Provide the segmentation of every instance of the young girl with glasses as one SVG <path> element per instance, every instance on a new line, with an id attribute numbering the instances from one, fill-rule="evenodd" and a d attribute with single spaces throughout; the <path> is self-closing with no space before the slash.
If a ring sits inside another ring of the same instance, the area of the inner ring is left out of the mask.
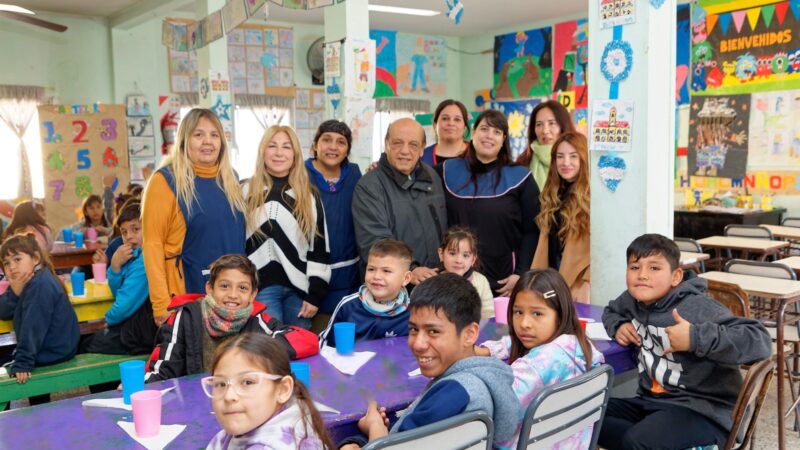
<path id="1" fill-rule="evenodd" d="M 209 377 L 200 380 L 205 394 L 211 398 L 213 411 L 223 429 L 209 442 L 208 449 L 268 448 L 277 450 L 290 449 L 314 450 L 335 448 L 327 434 L 322 420 L 306 387 L 292 376 L 288 357 L 284 348 L 274 339 L 261 334 L 245 333 L 225 341 L 216 349 Z"/>

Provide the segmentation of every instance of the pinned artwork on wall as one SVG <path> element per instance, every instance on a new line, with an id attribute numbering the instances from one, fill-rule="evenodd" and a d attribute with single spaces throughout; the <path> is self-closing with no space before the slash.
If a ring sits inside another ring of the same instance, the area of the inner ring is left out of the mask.
<path id="1" fill-rule="evenodd" d="M 439 36 L 417 35 L 398 33 L 396 43 L 397 80 L 398 94 L 402 96 L 445 96 L 447 88 L 447 75 L 446 71 L 447 59 L 447 48 L 445 38 Z"/>
<path id="2" fill-rule="evenodd" d="M 552 27 L 541 28 L 495 36 L 494 51 L 494 88 L 496 98 L 501 100 L 547 96 L 552 93 L 552 56 L 551 51 Z"/>
<path id="3" fill-rule="evenodd" d="M 700 0 L 692 3 L 691 15 L 692 37 L 691 60 L 693 67 L 691 82 L 692 90 L 703 95 L 738 94 L 800 88 L 800 32 L 800 1 L 767 2 L 751 2 L 739 0 L 723 2 L 716 0 Z"/>
<path id="4" fill-rule="evenodd" d="M 245 3 L 248 0 L 228 0 L 221 10 L 222 14 L 225 33 L 229 33 L 234 29 L 247 20 L 247 11 Z"/>
<path id="5" fill-rule="evenodd" d="M 155 140 L 153 136 L 147 137 L 129 137 L 128 142 L 129 156 L 132 158 L 153 158 L 155 155 Z"/>
<path id="6" fill-rule="evenodd" d="M 630 24 L 635 22 L 635 0 L 595 0 L 600 2 L 601 29 L 610 28 L 617 25 L 623 25 Z"/>
<path id="7" fill-rule="evenodd" d="M 324 63 L 325 77 L 336 77 L 341 75 L 341 42 L 335 40 L 334 42 L 326 43 L 324 47 Z"/>
<path id="8" fill-rule="evenodd" d="M 784 169 L 789 168 L 800 169 L 800 91 L 776 91 L 751 94 L 751 105 L 749 123 L 750 140 L 748 147 L 747 164 L 752 167 L 772 167 Z"/>
<path id="9" fill-rule="evenodd" d="M 689 87 L 690 59 L 691 38 L 690 29 L 690 4 L 677 5 L 677 15 L 676 22 L 677 26 L 676 45 L 676 103 L 679 105 L 684 105 L 689 103 Z"/>
<path id="10" fill-rule="evenodd" d="M 746 172 L 748 156 L 750 109 L 750 95 L 734 95 L 730 96 L 712 96 L 708 97 L 694 96 L 691 100 L 689 125 L 688 166 L 689 175 L 732 178 L 742 178 Z"/>
<path id="11" fill-rule="evenodd" d="M 294 73 L 293 34 L 292 29 L 267 26 L 245 24 L 227 34 L 228 52 L 228 71 L 230 75 L 232 93 L 237 94 L 255 94 L 259 95 L 270 94 L 287 95 L 284 89 L 294 87 Z"/>
<path id="12" fill-rule="evenodd" d="M 591 130 L 590 149 L 596 151 L 630 151 L 632 147 L 632 137 L 634 114 L 634 103 L 630 101 L 616 100 L 598 100 L 593 102 L 590 126 Z"/>
<path id="13" fill-rule="evenodd" d="M 370 98 L 352 97 L 348 97 L 346 101 L 345 121 L 352 131 L 352 143 L 351 150 L 353 154 L 362 157 L 372 157 L 372 139 L 373 120 L 375 112 L 375 100 Z"/>
<path id="14" fill-rule="evenodd" d="M 168 62 L 170 82 L 170 91 L 174 93 L 198 93 L 199 85 L 197 70 L 197 56 L 195 50 L 181 51 L 169 49 L 168 54 Z"/>
<path id="15" fill-rule="evenodd" d="M 127 109 L 127 116 L 149 116 L 151 115 L 149 103 L 146 96 L 142 95 L 130 95 L 126 97 Z"/>
<path id="16" fill-rule="evenodd" d="M 542 99 L 524 99 L 526 100 L 495 101 L 490 104 L 491 108 L 500 110 L 508 118 L 509 128 L 509 141 L 511 148 L 513 158 L 516 159 L 520 154 L 524 152 L 528 145 L 528 138 L 527 134 L 530 121 L 531 114 L 535 106 L 542 102 Z"/>
<path id="17" fill-rule="evenodd" d="M 215 11 L 207 16 L 203 21 L 203 28 L 204 46 L 223 37 L 224 36 L 223 29 L 222 16 L 221 11 Z"/>
<path id="18" fill-rule="evenodd" d="M 396 97 L 398 94 L 397 81 L 397 32 L 393 31 L 375 30 L 370 30 L 370 38 L 376 42 L 376 79 L 375 98 L 384 97 Z"/>
<path id="19" fill-rule="evenodd" d="M 146 159 L 139 160 L 135 159 L 130 160 L 131 170 L 131 181 L 144 181 L 148 180 L 150 176 L 155 170 L 155 164 L 152 160 Z"/>
<path id="20" fill-rule="evenodd" d="M 588 93 L 586 72 L 588 63 L 588 19 L 579 20 L 560 23 L 554 26 L 553 53 L 553 99 L 561 101 L 567 109 L 572 110 L 576 108 L 588 108 Z"/>
<path id="21" fill-rule="evenodd" d="M 347 96 L 366 98 L 372 98 L 375 90 L 375 65 L 376 61 L 375 52 L 376 48 L 375 41 L 368 39 L 347 38 L 344 46 L 345 84 L 345 92 Z"/>
<path id="22" fill-rule="evenodd" d="M 601 155 L 598 161 L 598 169 L 600 177 L 603 183 L 612 193 L 616 191 L 619 185 L 625 176 L 626 168 L 626 163 L 624 159 L 612 152 L 606 155 Z"/>
<path id="23" fill-rule="evenodd" d="M 128 137 L 139 137 L 154 136 L 153 120 L 151 116 L 141 116 L 139 117 L 127 117 L 127 121 Z"/>

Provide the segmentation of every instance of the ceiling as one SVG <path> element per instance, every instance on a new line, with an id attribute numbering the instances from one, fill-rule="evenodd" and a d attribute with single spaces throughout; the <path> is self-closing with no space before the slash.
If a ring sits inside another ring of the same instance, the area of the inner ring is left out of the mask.
<path id="1" fill-rule="evenodd" d="M 443 13 L 433 17 L 424 17 L 372 12 L 370 14 L 370 28 L 385 29 L 409 32 L 457 36 L 477 35 L 496 30 L 541 21 L 546 21 L 567 16 L 586 15 L 588 6 L 587 0 L 462 0 L 464 11 L 460 25 L 456 25 L 444 15 L 446 8 L 446 0 L 370 0 L 370 4 L 376 4 L 438 10 Z M 85 16 L 112 17 L 129 7 L 144 0 L 0 0 L 0 2 L 11 3 L 37 11 L 43 11 Z M 270 3 L 270 19 L 277 21 L 300 23 L 323 24 L 323 9 L 304 11 L 286 9 Z M 190 13 L 194 12 L 194 1 L 187 1 L 183 7 L 177 9 L 181 12 Z"/>

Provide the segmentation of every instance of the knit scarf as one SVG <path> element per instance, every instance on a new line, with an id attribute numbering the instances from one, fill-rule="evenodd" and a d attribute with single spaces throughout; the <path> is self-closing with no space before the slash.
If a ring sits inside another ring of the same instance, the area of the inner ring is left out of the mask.
<path id="1" fill-rule="evenodd" d="M 375 316 L 389 317 L 398 315 L 406 311 L 408 307 L 410 299 L 409 295 L 406 289 L 403 287 L 397 297 L 388 303 L 378 303 L 374 298 L 365 285 L 362 285 L 359 290 L 359 298 L 365 309 Z"/>
<path id="2" fill-rule="evenodd" d="M 233 310 L 217 304 L 212 296 L 208 295 L 203 300 L 202 309 L 205 326 L 207 331 L 212 338 L 216 338 L 228 336 L 240 332 L 250 317 L 253 309 L 252 303 L 245 307 Z"/>
<path id="3" fill-rule="evenodd" d="M 550 154 L 552 145 L 539 144 L 536 140 L 530 145 L 533 153 L 530 163 L 530 169 L 539 189 L 542 190 L 545 184 L 550 165 Z"/>

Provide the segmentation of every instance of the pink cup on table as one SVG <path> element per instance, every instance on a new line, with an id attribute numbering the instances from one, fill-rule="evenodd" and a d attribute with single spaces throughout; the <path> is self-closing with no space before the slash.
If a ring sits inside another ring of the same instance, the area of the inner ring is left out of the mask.
<path id="1" fill-rule="evenodd" d="M 106 263 L 92 263 L 92 269 L 94 282 L 99 283 L 103 283 L 107 281 L 107 267 Z"/>
<path id="2" fill-rule="evenodd" d="M 6 291 L 11 283 L 7 280 L 0 280 L 0 295 L 6 292 Z"/>
<path id="3" fill-rule="evenodd" d="M 89 227 L 86 231 L 86 237 L 89 242 L 96 242 L 98 237 L 98 235 L 97 230 L 93 227 Z"/>
<path id="4" fill-rule="evenodd" d="M 508 307 L 509 299 L 508 297 L 498 297 L 494 299 L 495 322 L 498 324 L 507 324 L 507 311 Z"/>
<path id="5" fill-rule="evenodd" d="M 162 393 L 158 390 L 142 390 L 131 395 L 131 400 L 135 432 L 138 437 L 152 437 L 159 434 L 162 408 Z"/>

